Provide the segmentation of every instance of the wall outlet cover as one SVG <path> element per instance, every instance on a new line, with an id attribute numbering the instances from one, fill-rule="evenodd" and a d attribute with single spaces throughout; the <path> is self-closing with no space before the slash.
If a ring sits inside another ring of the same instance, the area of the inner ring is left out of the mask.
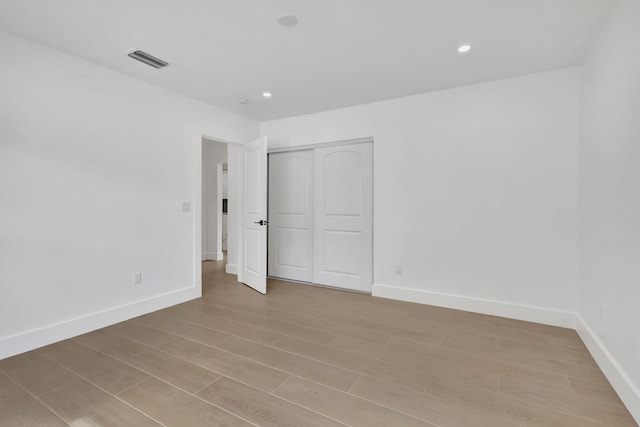
<path id="1" fill-rule="evenodd" d="M 142 284 L 142 273 L 140 272 L 135 272 L 133 275 L 133 284 L 136 285 Z"/>

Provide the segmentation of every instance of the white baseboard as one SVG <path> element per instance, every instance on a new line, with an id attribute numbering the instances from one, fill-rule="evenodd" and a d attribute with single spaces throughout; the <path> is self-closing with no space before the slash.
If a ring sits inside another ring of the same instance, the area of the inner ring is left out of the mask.
<path id="1" fill-rule="evenodd" d="M 576 317 L 575 313 L 533 306 L 455 295 L 377 284 L 373 284 L 372 296 L 425 304 L 485 314 L 568 328 L 575 329 L 576 325 Z"/>
<path id="2" fill-rule="evenodd" d="M 15 355 L 95 330 L 145 314 L 187 301 L 198 297 L 200 290 L 193 286 L 187 288 L 156 296 L 67 320 L 10 336 L 0 339 L 0 360 Z"/>
<path id="3" fill-rule="evenodd" d="M 218 260 L 216 252 L 203 252 L 202 255 L 202 261 L 214 261 Z"/>
<path id="4" fill-rule="evenodd" d="M 223 252 L 218 252 L 216 255 L 216 259 L 214 260 L 219 261 L 224 259 L 224 255 Z"/>
<path id="5" fill-rule="evenodd" d="M 227 274 L 238 275 L 238 265 L 236 264 L 231 264 L 227 263 L 225 271 Z"/>
<path id="6" fill-rule="evenodd" d="M 640 388 L 636 385 L 600 339 L 582 318 L 580 315 L 577 315 L 577 332 L 593 357 L 638 424 L 640 424 Z"/>

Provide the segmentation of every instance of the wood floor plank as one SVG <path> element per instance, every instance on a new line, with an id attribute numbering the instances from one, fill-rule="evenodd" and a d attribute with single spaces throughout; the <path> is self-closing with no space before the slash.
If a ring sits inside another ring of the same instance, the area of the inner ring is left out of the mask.
<path id="1" fill-rule="evenodd" d="M 368 310 L 361 307 L 358 311 L 349 306 L 341 310 L 333 305 L 316 309 L 310 306 L 309 301 L 297 301 L 293 303 L 285 303 L 281 297 L 277 302 L 271 299 L 263 300 L 254 300 L 250 302 L 242 301 L 251 308 L 274 307 L 281 311 L 289 311 L 309 317 L 315 317 L 336 323 L 338 322 L 356 327 L 361 330 L 374 330 L 382 332 L 386 335 L 393 334 L 435 343 L 439 343 L 445 338 L 451 339 L 455 337 L 472 341 L 495 344 L 496 340 L 496 335 L 454 328 L 441 321 L 427 321 L 417 322 L 413 319 L 408 318 L 405 313 L 401 314 L 395 313 L 392 317 L 382 315 L 377 308 Z M 221 303 L 232 297 L 225 294 L 222 299 L 217 300 L 217 294 L 203 297 L 208 301 Z M 357 338 L 362 341 L 367 341 L 373 344 L 381 341 L 368 339 L 365 335 Z"/>
<path id="2" fill-rule="evenodd" d="M 173 318 L 187 322 L 196 322 L 206 318 L 209 314 L 184 309 L 179 306 L 174 306 L 169 308 L 161 310 L 155 313 L 161 315 Z"/>
<path id="3" fill-rule="evenodd" d="M 584 345 L 577 334 L 568 334 L 564 336 L 552 335 L 553 336 L 543 334 L 539 328 L 535 327 L 528 329 L 524 327 L 518 328 L 503 326 L 504 318 L 473 313 L 456 310 L 442 311 L 441 309 L 441 314 L 434 314 L 434 311 L 426 312 L 419 307 L 413 307 L 409 317 L 415 321 L 434 321 L 437 316 L 439 322 L 446 322 L 451 326 L 481 333 L 491 333 L 500 337 L 520 339 L 525 339 L 529 341 L 561 348 L 582 351 L 587 351 Z M 530 322 L 523 322 L 524 325 Z"/>
<path id="4" fill-rule="evenodd" d="M 546 336 L 538 332 L 532 332 L 502 327 L 497 327 L 493 329 L 497 335 L 499 340 L 503 338 L 526 341 L 532 343 L 540 344 L 561 349 L 573 351 L 579 351 L 589 353 L 582 341 L 580 341 L 579 337 L 574 339 L 564 339 Z"/>
<path id="5" fill-rule="evenodd" d="M 40 426 L 55 427 L 69 426 L 61 418 L 23 389 L 6 375 L 0 372 L 0 425 L 4 426 L 19 427 L 36 427 Z"/>
<path id="6" fill-rule="evenodd" d="M 445 338 L 440 345 L 450 348 L 465 351 L 480 352 L 485 356 L 508 359 L 526 364 L 534 363 L 542 368 L 547 367 L 551 369 L 558 368 L 563 369 L 575 365 L 575 369 L 586 369 L 582 372 L 589 374 L 589 369 L 599 369 L 594 360 L 586 353 L 576 351 L 559 349 L 557 347 L 530 343 L 525 346 L 519 345 L 525 341 L 509 339 L 500 337 L 496 343 L 489 344 Z"/>
<path id="7" fill-rule="evenodd" d="M 430 396 L 424 393 L 419 393 L 414 390 L 366 376 L 361 376 L 351 389 L 350 393 L 386 407 L 391 408 L 428 422 L 445 427 L 511 427 L 519 425 L 488 414 L 467 408 L 450 404 L 435 396 Z"/>
<path id="8" fill-rule="evenodd" d="M 385 347 L 384 345 L 372 343 L 355 338 L 336 335 L 327 345 L 330 347 L 353 354 L 369 358 L 376 358 L 376 356 L 382 353 Z"/>
<path id="9" fill-rule="evenodd" d="M 523 401 L 530 402 L 565 413 L 573 415 L 609 426 L 614 427 L 633 427 L 637 425 L 627 410 L 618 406 L 612 405 L 605 403 L 597 403 L 583 400 L 579 398 L 564 393 L 560 393 L 552 389 L 534 384 L 503 377 L 500 382 L 500 390 L 502 394 L 517 398 Z"/>
<path id="10" fill-rule="evenodd" d="M 289 296 L 277 297 L 276 301 L 271 294 L 265 299 L 250 298 L 249 301 L 243 300 L 243 304 L 249 305 L 253 308 L 267 307 L 308 317 L 313 317 L 327 321 L 353 326 L 361 329 L 378 331 L 386 335 L 393 334 L 404 334 L 409 337 L 436 342 L 440 342 L 444 337 L 456 334 L 478 335 L 482 339 L 487 339 L 495 342 L 495 335 L 484 335 L 474 332 L 451 328 L 444 322 L 420 322 L 417 326 L 415 320 L 409 319 L 405 313 L 398 313 L 395 309 L 392 315 L 384 316 L 384 309 L 377 305 L 373 307 L 341 305 L 323 301 L 320 294 L 316 300 L 304 299 L 304 300 Z M 205 295 L 202 299 L 213 304 L 231 299 L 237 299 L 235 295 L 222 292 L 216 289 L 216 293 L 212 295 Z M 359 340 L 367 340 L 366 336 L 359 336 Z M 365 295 L 358 294 L 358 298 L 366 298 Z M 219 294 L 223 295 L 221 300 L 217 299 Z M 379 343 L 379 339 L 368 342 Z"/>
<path id="11" fill-rule="evenodd" d="M 41 400 L 72 425 L 101 426 L 107 427 L 138 426 L 143 427 L 160 426 L 160 424 L 133 408 L 84 380 L 78 380 L 51 391 L 41 396 Z"/>
<path id="12" fill-rule="evenodd" d="M 71 340 L 67 340 L 39 349 L 39 353 L 63 366 L 111 393 L 115 394 L 149 377 L 145 373 L 111 357 Z"/>
<path id="13" fill-rule="evenodd" d="M 176 336 L 182 337 L 208 345 L 214 345 L 231 336 L 225 333 L 198 325 L 163 316 L 156 316 L 154 317 L 148 317 L 132 319 L 132 322 L 143 324 L 147 326 L 167 332 Z"/>
<path id="14" fill-rule="evenodd" d="M 236 337 L 232 337 L 217 346 L 224 350 L 259 362 L 272 367 L 283 370 L 296 375 L 342 390 L 348 390 L 358 377 L 358 373 L 341 368 L 281 350 Z"/>
<path id="15" fill-rule="evenodd" d="M 113 333 L 152 347 L 158 346 L 173 340 L 174 336 L 166 332 L 137 323 L 129 321 L 125 321 L 103 329 L 107 332 Z"/>
<path id="16" fill-rule="evenodd" d="M 385 329 L 384 325 L 394 326 L 393 321 L 398 320 L 404 320 L 408 323 L 411 322 L 406 312 L 396 309 L 390 309 L 383 304 L 372 303 L 376 300 L 361 294 L 356 294 L 358 299 L 354 302 L 342 301 L 338 299 L 326 300 L 324 293 L 325 289 L 321 289 L 315 296 L 302 298 L 288 295 L 289 294 L 270 296 L 267 301 L 262 303 L 282 310 L 315 317 L 330 321 L 343 320 L 347 318 L 354 320 L 354 325 L 366 328 L 374 324 L 378 330 L 385 332 L 392 332 Z"/>
<path id="17" fill-rule="evenodd" d="M 309 358 L 318 360 L 355 372 L 368 375 L 418 390 L 423 391 L 429 376 L 418 371 L 405 368 L 396 364 L 391 364 L 378 360 L 335 349 L 330 347 L 319 344 L 309 342 L 290 337 L 286 337 L 275 344 L 275 347 Z"/>
<path id="18" fill-rule="evenodd" d="M 238 299 L 232 300 L 214 297 L 212 298 L 204 299 L 206 303 L 215 306 L 220 306 L 269 318 L 274 320 L 286 322 L 315 329 L 323 330 L 332 333 L 352 337 L 358 337 L 359 339 L 380 344 L 384 344 L 390 335 L 373 328 L 364 328 L 355 326 L 349 323 L 342 323 L 321 319 L 284 310 L 280 310 L 263 306 L 259 306 L 245 303 Z"/>
<path id="19" fill-rule="evenodd" d="M 188 321 L 192 324 L 215 330 L 226 334 L 230 336 L 237 336 L 261 343 L 267 345 L 272 345 L 287 336 L 278 333 L 219 317 L 211 315 Z M 170 316 L 177 316 L 176 319 L 184 314 L 181 312 L 170 313 Z"/>
<path id="20" fill-rule="evenodd" d="M 518 353 L 537 354 L 548 355 L 560 360 L 572 363 L 579 364 L 598 368 L 597 364 L 591 355 L 587 352 L 561 349 L 542 344 L 530 342 L 526 340 L 501 337 L 498 337 L 498 348 Z"/>
<path id="21" fill-rule="evenodd" d="M 0 361 L 0 369 L 32 394 L 38 396 L 63 385 L 77 380 L 78 376 L 55 362 L 36 352 L 29 352 L 6 359 Z"/>
<path id="22" fill-rule="evenodd" d="M 584 346 L 584 345 L 576 330 L 572 329 L 524 321 L 522 320 L 499 317 L 494 317 L 494 322 L 495 326 L 508 328 L 517 330 L 521 330 L 536 333 L 550 337 L 567 340 L 578 343 Z"/>
<path id="23" fill-rule="evenodd" d="M 284 400 L 228 378 L 222 377 L 200 392 L 198 396 L 230 412 L 238 415 L 260 426 L 283 427 L 287 426 L 330 427 L 345 426 L 343 424 L 291 403 Z"/>
<path id="24" fill-rule="evenodd" d="M 485 345 L 478 343 L 463 343 L 446 340 L 441 343 L 443 347 L 467 352 L 471 352 L 483 356 L 505 361 L 548 372 L 582 378 L 593 382 L 606 383 L 606 378 L 597 366 L 590 366 L 583 363 L 576 363 L 558 358 L 553 351 L 545 352 L 519 352 L 507 350 L 496 345 Z"/>
<path id="25" fill-rule="evenodd" d="M 408 351 L 405 349 L 394 347 L 392 342 L 387 349 L 379 356 L 383 360 L 394 365 L 405 366 L 422 373 L 427 376 L 433 375 L 437 375 L 487 390 L 499 391 L 499 375 L 494 372 L 463 364 L 450 362 L 445 358 L 438 358 L 418 352 Z"/>
<path id="26" fill-rule="evenodd" d="M 435 343 L 440 343 L 444 338 L 457 336 L 480 340 L 484 342 L 488 341 L 495 344 L 496 339 L 495 335 L 481 335 L 475 332 L 453 329 L 442 323 L 428 323 L 423 322 L 417 325 L 415 321 L 406 319 L 406 314 L 399 317 L 405 317 L 399 325 L 395 325 L 392 321 L 388 322 L 378 321 L 382 317 L 379 312 L 365 311 L 359 315 L 355 314 L 357 310 L 352 307 L 346 308 L 342 311 L 331 305 L 321 304 L 319 310 L 316 306 L 312 306 L 306 301 L 299 301 L 287 304 L 281 302 L 274 302 L 270 298 L 260 302 L 248 303 L 251 308 L 274 307 L 281 311 L 288 311 L 308 317 L 315 317 L 337 323 L 337 322 L 355 327 L 359 330 L 374 330 L 382 332 L 385 336 L 396 334 L 407 337 Z M 330 344 L 336 341 L 346 342 L 352 338 L 360 342 L 368 343 L 372 349 L 382 341 L 380 338 L 373 340 L 365 334 L 360 336 L 350 335 L 341 335 L 337 330 Z M 204 296 L 212 301 L 216 301 L 216 296 Z M 226 294 L 218 303 L 232 297 Z M 394 317 L 394 321 L 399 320 Z"/>
<path id="27" fill-rule="evenodd" d="M 177 357 L 156 349 L 114 334 L 101 330 L 75 338 L 79 342 L 120 360 L 150 375 L 154 376 L 189 392 L 194 392 L 203 388 L 221 376 L 220 375 Z"/>
<path id="28" fill-rule="evenodd" d="M 613 388 L 608 384 L 602 384 L 594 383 L 580 379 L 568 377 L 568 380 L 575 395 L 583 399 L 595 402 L 604 402 L 619 406 L 624 408 L 625 406 Z"/>
<path id="29" fill-rule="evenodd" d="M 243 304 L 259 311 L 263 309 L 272 309 L 304 316 L 305 315 L 324 320 L 332 319 L 329 314 L 321 310 L 317 310 L 308 304 L 306 309 L 298 302 L 283 301 L 282 299 L 275 299 L 269 294 L 269 298 L 265 298 L 253 295 L 245 296 L 240 296 L 216 289 L 215 293 L 203 295 L 203 300 L 208 304 L 224 305 L 225 301 L 232 301 L 241 300 Z"/>
<path id="30" fill-rule="evenodd" d="M 320 343 L 327 343 L 332 340 L 333 334 L 323 330 L 308 327 L 260 316 L 216 306 L 205 304 L 201 304 L 197 307 L 212 307 L 210 314 L 230 320 L 282 334 L 296 337 Z"/>
<path id="31" fill-rule="evenodd" d="M 185 339 L 179 338 L 162 346 L 162 350 L 228 377 L 232 378 L 267 392 L 271 392 L 289 377 L 289 373 L 255 362 L 228 352 Z"/>
<path id="32" fill-rule="evenodd" d="M 124 401 L 148 414 L 166 426 L 185 427 L 196 427 L 209 426 L 224 427 L 239 426 L 244 427 L 253 425 L 221 409 L 194 396 L 156 379 L 150 378 L 119 395 Z"/>
<path id="33" fill-rule="evenodd" d="M 428 394 L 437 396 L 451 404 L 463 407 L 469 407 L 476 410 L 487 412 L 501 418 L 517 423 L 529 426 L 566 427 L 588 427 L 602 426 L 601 424 L 565 414 L 527 402 L 521 401 L 501 394 L 475 388 L 434 376 L 429 383 L 426 390 Z"/>
<path id="34" fill-rule="evenodd" d="M 344 423 L 353 426 L 403 427 L 420 426 L 434 426 L 434 424 L 428 423 L 346 393 L 297 377 L 291 377 L 273 393 L 274 394 L 311 410 L 324 414 Z"/>
<path id="35" fill-rule="evenodd" d="M 399 337 L 392 337 L 387 345 L 389 349 L 390 357 L 400 357 L 404 352 L 417 354 L 421 356 L 440 360 L 445 362 L 468 367 L 476 370 L 532 382 L 550 387 L 568 393 L 572 393 L 571 388 L 564 375 L 531 368 L 504 360 L 498 360 L 467 351 L 460 351 L 430 344 L 406 339 Z"/>

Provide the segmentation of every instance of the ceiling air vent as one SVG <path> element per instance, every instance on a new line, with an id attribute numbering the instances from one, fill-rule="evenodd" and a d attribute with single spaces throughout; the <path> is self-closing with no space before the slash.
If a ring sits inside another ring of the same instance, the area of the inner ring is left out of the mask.
<path id="1" fill-rule="evenodd" d="M 169 65 L 168 63 L 140 50 L 136 50 L 128 54 L 128 56 L 146 64 L 157 69 L 163 68 Z"/>

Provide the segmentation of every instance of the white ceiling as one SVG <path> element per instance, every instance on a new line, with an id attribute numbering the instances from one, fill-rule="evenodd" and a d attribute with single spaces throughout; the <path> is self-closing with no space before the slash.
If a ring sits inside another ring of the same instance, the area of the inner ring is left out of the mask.
<path id="1" fill-rule="evenodd" d="M 0 0 L 0 28 L 62 50 L 121 72 L 255 119 L 266 120 L 336 108 L 580 64 L 617 0 Z M 126 57 L 126 52 L 138 48 L 171 63 L 168 69 L 156 70 Z M 300 23 L 294 28 L 284 28 L 276 22 L 279 15 L 296 14 Z M 455 49 L 462 43 L 473 44 L 472 52 L 460 56 Z M 266 89 L 273 93 L 271 100 L 263 99 L 261 95 Z M 248 105 L 239 104 L 242 98 L 250 99 Z"/>

